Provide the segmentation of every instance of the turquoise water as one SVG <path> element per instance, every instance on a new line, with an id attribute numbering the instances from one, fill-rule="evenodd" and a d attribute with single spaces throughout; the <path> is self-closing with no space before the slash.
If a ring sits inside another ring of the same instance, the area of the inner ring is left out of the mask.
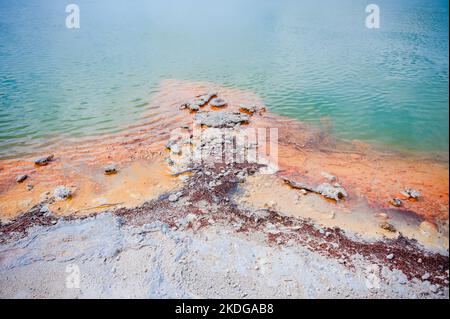
<path id="1" fill-rule="evenodd" d="M 223 85 L 253 90 L 262 97 L 273 112 L 318 124 L 325 119 L 337 136 L 348 139 L 360 139 L 395 148 L 423 151 L 448 151 L 449 113 L 448 83 L 449 15 L 448 1 L 381 0 L 373 1 L 381 8 L 381 28 L 376 30 L 365 27 L 367 1 L 230 0 L 166 1 L 114 1 L 0 0 L 0 158 L 19 156 L 34 151 L 43 145 L 61 144 L 68 137 L 79 137 L 120 131 L 139 119 L 163 79 L 173 79 L 217 82 Z M 81 28 L 73 31 L 65 27 L 65 6 L 71 2 L 79 4 L 81 12 Z"/>

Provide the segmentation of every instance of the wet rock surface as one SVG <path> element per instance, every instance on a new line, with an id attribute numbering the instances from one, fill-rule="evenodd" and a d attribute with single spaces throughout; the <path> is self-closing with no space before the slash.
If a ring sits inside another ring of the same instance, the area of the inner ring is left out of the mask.
<path id="1" fill-rule="evenodd" d="M 381 223 L 380 224 L 380 228 L 390 232 L 396 232 L 396 231 L 395 227 L 391 224 L 387 222 L 383 222 Z"/>
<path id="2" fill-rule="evenodd" d="M 185 103 L 180 106 L 180 109 L 188 109 L 191 111 L 199 111 L 201 107 L 203 107 L 209 103 L 213 103 L 213 102 L 217 96 L 218 93 L 214 91 L 210 91 L 197 97 L 194 99 Z"/>
<path id="3" fill-rule="evenodd" d="M 227 106 L 227 102 L 223 99 L 218 97 L 213 99 L 212 99 L 210 103 L 211 106 L 216 107 L 223 107 Z"/>
<path id="4" fill-rule="evenodd" d="M 33 161 L 36 166 L 45 166 L 53 160 L 54 156 L 55 155 L 50 155 L 46 156 L 37 158 Z"/>
<path id="5" fill-rule="evenodd" d="M 348 197 L 348 193 L 346 191 L 341 185 L 337 184 L 332 185 L 328 183 L 324 183 L 319 185 L 315 188 L 317 193 L 318 193 L 328 198 L 338 201 L 347 197 Z"/>
<path id="6" fill-rule="evenodd" d="M 197 124 L 204 125 L 209 127 L 218 128 L 230 128 L 235 126 L 239 124 L 247 123 L 249 120 L 249 116 L 245 114 L 239 112 L 225 111 L 212 111 L 210 112 L 204 112 L 196 114 L 194 120 Z"/>
<path id="7" fill-rule="evenodd" d="M 288 178 L 284 178 L 285 183 L 296 189 L 304 190 L 320 194 L 327 198 L 333 199 L 337 201 L 348 197 L 348 194 L 344 188 L 340 184 L 336 183 L 334 184 L 324 183 L 317 185 L 310 185 L 306 183 L 296 181 Z"/>
<path id="8" fill-rule="evenodd" d="M 240 105 L 240 106 L 239 110 L 241 111 L 252 115 L 256 113 L 260 114 L 266 111 L 266 108 L 258 105 Z"/>
<path id="9" fill-rule="evenodd" d="M 28 177 L 28 175 L 26 174 L 22 174 L 16 177 L 16 181 L 17 183 L 21 183 L 25 181 Z"/>

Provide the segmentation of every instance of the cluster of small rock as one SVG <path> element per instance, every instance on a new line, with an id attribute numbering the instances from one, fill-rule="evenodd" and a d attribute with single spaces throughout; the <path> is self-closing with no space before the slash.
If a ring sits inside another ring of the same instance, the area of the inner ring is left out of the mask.
<path id="1" fill-rule="evenodd" d="M 53 192 L 53 197 L 51 192 L 46 192 L 41 195 L 41 203 L 56 201 L 61 201 L 66 200 L 71 198 L 73 194 L 73 190 L 65 186 L 61 185 L 55 188 Z M 52 162 L 54 158 L 53 154 L 33 159 L 33 163 L 37 166 L 45 166 Z M 104 175 L 110 175 L 118 173 L 116 164 L 108 164 L 104 169 Z M 16 183 L 22 183 L 29 178 L 29 174 L 21 174 L 16 177 Z M 31 184 L 27 184 L 27 190 L 31 191 L 35 187 Z"/>
<path id="2" fill-rule="evenodd" d="M 406 199 L 416 201 L 421 197 L 421 193 L 415 189 L 409 188 L 404 189 L 401 193 Z M 392 206 L 397 207 L 401 207 L 403 204 L 403 200 L 399 198 L 393 198 L 389 201 Z"/>

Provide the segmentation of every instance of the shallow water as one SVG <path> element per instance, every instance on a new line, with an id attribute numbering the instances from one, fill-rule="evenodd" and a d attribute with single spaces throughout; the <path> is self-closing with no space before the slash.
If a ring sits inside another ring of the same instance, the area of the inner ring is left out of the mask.
<path id="1" fill-rule="evenodd" d="M 163 79 L 174 79 L 214 82 L 228 86 L 249 89 L 261 96 L 272 111 L 298 119 L 327 126 L 339 137 L 369 141 L 391 148 L 447 152 L 449 144 L 448 99 L 448 1 L 376 1 L 381 9 L 381 29 L 371 31 L 364 26 L 366 1 L 267 1 L 245 0 L 188 2 L 179 0 L 161 1 L 75 1 L 81 8 L 81 29 L 72 31 L 65 27 L 65 3 L 58 1 L 21 0 L 15 1 L 0 0 L 0 158 L 20 156 L 37 150 L 44 145 L 60 144 L 69 138 L 118 132 L 142 120 L 142 115 L 148 112 L 148 105 Z"/>

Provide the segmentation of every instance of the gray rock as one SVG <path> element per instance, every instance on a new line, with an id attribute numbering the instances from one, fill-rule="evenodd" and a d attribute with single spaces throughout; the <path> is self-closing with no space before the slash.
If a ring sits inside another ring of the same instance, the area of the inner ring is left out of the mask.
<path id="1" fill-rule="evenodd" d="M 432 276 L 428 273 L 425 273 L 422 277 L 421 276 L 422 280 L 427 280 Z"/>
<path id="2" fill-rule="evenodd" d="M 403 203 L 401 199 L 395 198 L 394 198 L 390 200 L 390 204 L 396 207 L 401 207 Z"/>
<path id="3" fill-rule="evenodd" d="M 180 197 L 178 193 L 176 194 L 171 194 L 168 198 L 169 201 L 173 203 L 174 202 L 178 201 L 179 197 Z"/>
<path id="4" fill-rule="evenodd" d="M 341 199 L 348 197 L 348 193 L 346 191 L 341 185 L 337 184 L 332 185 L 328 183 L 324 183 L 317 186 L 309 185 L 305 183 L 294 181 L 284 177 L 284 181 L 292 187 L 297 189 L 311 191 L 322 195 L 325 197 L 338 201 Z"/>
<path id="5" fill-rule="evenodd" d="M 44 166 L 46 165 L 53 160 L 54 156 L 53 154 L 47 156 L 38 158 L 34 160 L 34 164 L 38 166 Z"/>
<path id="6" fill-rule="evenodd" d="M 387 222 L 384 222 L 380 223 L 380 228 L 381 228 L 387 231 L 392 232 L 396 232 L 396 228 L 391 224 Z"/>
<path id="7" fill-rule="evenodd" d="M 47 207 L 49 206 L 44 205 L 40 208 L 40 212 L 46 215 L 47 216 L 51 214 L 51 212 L 49 208 Z"/>
<path id="8" fill-rule="evenodd" d="M 202 107 L 204 106 L 208 103 L 215 97 L 217 96 L 217 92 L 209 92 L 199 96 L 195 99 L 191 101 L 185 103 L 180 106 L 180 109 L 188 109 L 192 111 L 199 111 L 201 106 Z"/>
<path id="9" fill-rule="evenodd" d="M 111 165 L 107 165 L 104 169 L 104 173 L 107 175 L 110 175 L 118 173 L 117 172 L 117 166 L 114 164 L 109 164 Z"/>
<path id="10" fill-rule="evenodd" d="M 187 108 L 192 111 L 197 111 L 201 108 L 200 107 L 204 105 L 203 102 L 197 101 L 193 101 L 187 104 Z"/>
<path id="11" fill-rule="evenodd" d="M 324 183 L 317 186 L 316 191 L 317 192 L 328 198 L 333 199 L 337 201 L 344 198 L 348 197 L 348 195 L 345 189 L 341 186 L 337 184 L 333 185 L 326 183 Z"/>
<path id="12" fill-rule="evenodd" d="M 21 183 L 27 179 L 28 177 L 28 175 L 27 174 L 24 174 L 20 175 L 16 177 L 16 181 L 17 183 Z"/>
<path id="13" fill-rule="evenodd" d="M 227 105 L 227 102 L 221 98 L 217 98 L 219 97 L 215 98 L 210 101 L 210 105 L 216 107 L 223 107 Z"/>
<path id="14" fill-rule="evenodd" d="M 421 195 L 421 193 L 420 192 L 416 190 L 411 188 L 407 188 L 401 193 L 404 195 L 409 198 L 416 199 L 418 199 Z"/>
<path id="15" fill-rule="evenodd" d="M 200 107 L 204 105 L 203 101 L 198 100 L 194 100 L 185 103 L 180 106 L 180 109 L 188 109 L 192 111 L 198 111 Z"/>
<path id="16" fill-rule="evenodd" d="M 209 112 L 199 113 L 193 118 L 197 124 L 204 125 L 209 127 L 222 128 L 226 127 L 230 128 L 234 126 L 239 123 L 245 123 L 249 121 L 249 116 L 245 114 L 239 112 L 221 111 L 213 111 Z"/>
<path id="17" fill-rule="evenodd" d="M 60 186 L 56 187 L 53 193 L 53 197 L 54 196 L 56 200 L 65 200 L 71 197 L 72 195 L 72 191 L 66 187 L 64 186 Z"/>

